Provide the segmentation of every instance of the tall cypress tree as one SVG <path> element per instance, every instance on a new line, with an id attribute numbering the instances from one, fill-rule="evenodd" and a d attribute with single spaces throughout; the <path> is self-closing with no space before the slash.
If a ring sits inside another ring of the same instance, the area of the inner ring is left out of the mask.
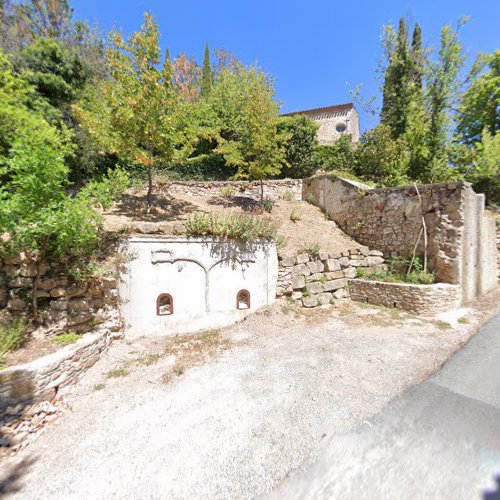
<path id="1" fill-rule="evenodd" d="M 210 59 L 210 54 L 208 42 L 205 47 L 204 59 L 203 64 L 202 74 L 201 89 L 201 93 L 202 97 L 206 97 L 210 94 L 214 84 L 214 79 L 211 66 Z"/>
<path id="2" fill-rule="evenodd" d="M 423 83 L 423 78 L 424 56 L 422 46 L 422 34 L 421 29 L 418 23 L 416 23 L 414 29 L 412 39 L 411 51 L 412 65 L 412 70 L 411 81 L 414 82 L 421 90 Z"/>
<path id="3" fill-rule="evenodd" d="M 410 50 L 406 25 L 404 18 L 400 18 L 399 27 L 395 46 L 393 52 L 389 56 L 389 61 L 385 74 L 385 78 L 383 92 L 383 103 L 381 115 L 381 122 L 388 125 L 392 132 L 393 138 L 398 138 L 405 133 L 409 100 L 408 85 L 410 79 L 411 63 Z"/>

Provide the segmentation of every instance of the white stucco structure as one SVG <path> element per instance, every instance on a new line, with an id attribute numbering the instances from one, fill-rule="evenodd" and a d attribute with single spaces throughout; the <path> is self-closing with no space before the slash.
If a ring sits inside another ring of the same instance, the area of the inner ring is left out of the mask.
<path id="1" fill-rule="evenodd" d="M 203 238 L 136 236 L 122 243 L 122 249 L 130 255 L 122 276 L 119 290 L 126 337 L 171 335 L 224 326 L 234 323 L 261 307 L 275 301 L 278 264 L 274 243 L 266 240 L 249 243 Z M 250 296 L 250 308 L 237 309 L 248 305 L 240 300 L 237 305 L 237 296 L 239 291 L 248 291 Z M 161 304 L 171 303 L 157 311 L 157 299 L 162 295 Z"/>

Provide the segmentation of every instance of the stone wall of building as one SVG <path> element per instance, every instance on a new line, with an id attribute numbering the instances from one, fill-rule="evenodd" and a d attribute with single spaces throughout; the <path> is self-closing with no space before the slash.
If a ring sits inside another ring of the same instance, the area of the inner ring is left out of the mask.
<path id="1" fill-rule="evenodd" d="M 424 255 L 423 216 L 427 227 L 427 252 L 429 265 L 435 272 L 438 280 L 446 283 L 461 284 L 464 302 L 470 301 L 496 287 L 496 253 L 493 220 L 484 216 L 484 197 L 475 193 L 468 183 L 449 183 L 418 186 L 418 190 L 413 186 L 383 189 L 372 189 L 367 186 L 329 175 L 322 175 L 304 181 L 303 198 L 320 207 L 336 222 L 343 231 L 364 245 L 381 250 L 386 258 L 398 256 L 411 258 L 416 246 L 416 253 L 419 257 Z"/>
<path id="2" fill-rule="evenodd" d="M 5 259 L 0 264 L 0 310 L 4 309 L 13 315 L 33 314 L 33 293 L 36 297 L 40 320 L 46 325 L 57 324 L 63 329 L 71 330 L 77 333 L 84 333 L 93 330 L 95 326 L 106 321 L 107 317 L 105 306 L 112 306 L 116 307 L 118 302 L 117 279 L 113 277 L 103 277 L 84 283 L 76 282 L 60 271 L 58 265 L 45 262 L 37 262 L 24 252 Z"/>
<path id="3" fill-rule="evenodd" d="M 243 196 L 260 201 L 261 189 L 260 181 L 189 181 L 183 182 L 173 181 L 168 183 L 167 189 L 169 193 L 192 196 L 222 196 L 226 193 L 231 192 L 236 196 Z M 302 200 L 302 179 L 281 179 L 279 180 L 265 180 L 263 184 L 264 188 L 264 197 L 274 201 L 288 197 L 294 200 Z"/>
<path id="4" fill-rule="evenodd" d="M 442 283 L 427 285 L 418 285 L 402 283 L 389 283 L 357 279 L 350 279 L 349 284 L 349 293 L 352 300 L 393 308 L 394 307 L 413 313 L 423 315 L 433 315 L 456 308 L 461 304 L 461 286 Z"/>
<path id="5" fill-rule="evenodd" d="M 304 307 L 311 308 L 331 303 L 336 299 L 348 297 L 347 286 L 349 278 L 356 277 L 358 268 L 363 268 L 367 271 L 384 269 L 384 259 L 381 252 L 364 247 L 338 253 L 320 252 L 316 254 L 303 253 L 293 257 L 286 257 L 280 258 L 279 263 L 277 297 L 285 295 L 298 302 Z"/>

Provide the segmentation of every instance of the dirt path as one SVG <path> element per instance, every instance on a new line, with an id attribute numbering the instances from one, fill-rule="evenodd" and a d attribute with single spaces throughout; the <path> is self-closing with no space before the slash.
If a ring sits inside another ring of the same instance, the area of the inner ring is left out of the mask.
<path id="1" fill-rule="evenodd" d="M 66 399 L 71 408 L 35 442 L 1 465 L 0 484 L 16 498 L 121 498 L 251 498 L 271 491 L 297 472 L 313 463 L 330 436 L 352 429 L 376 413 L 409 385 L 424 379 L 469 338 L 477 322 L 468 310 L 450 318 L 451 323 L 423 321 L 399 312 L 342 304 L 336 308 L 304 315 L 295 312 L 281 301 L 270 309 L 254 315 L 240 324 L 209 336 L 209 358 L 202 364 L 201 348 L 195 350 L 190 364 L 191 348 L 176 358 L 166 339 L 142 339 L 133 343 L 119 342 L 94 366 Z M 189 344 L 203 346 L 204 339 L 194 340 Z M 468 313 L 467 323 L 455 321 Z"/>

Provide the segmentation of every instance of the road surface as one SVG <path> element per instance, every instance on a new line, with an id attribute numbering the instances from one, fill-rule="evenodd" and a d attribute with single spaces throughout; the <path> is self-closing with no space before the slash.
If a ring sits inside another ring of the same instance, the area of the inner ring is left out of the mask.
<path id="1" fill-rule="evenodd" d="M 500 499 L 500 314 L 496 314 L 467 345 L 447 362 L 442 370 L 393 401 L 379 414 L 359 428 L 342 436 L 333 436 L 316 464 L 302 475 L 285 484 L 272 497 L 292 499 L 323 498 L 354 499 L 466 499 L 483 498 L 489 500 Z"/>

